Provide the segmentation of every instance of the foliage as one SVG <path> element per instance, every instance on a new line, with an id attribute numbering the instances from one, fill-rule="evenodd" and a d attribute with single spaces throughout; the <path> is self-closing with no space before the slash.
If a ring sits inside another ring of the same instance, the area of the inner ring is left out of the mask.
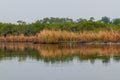
<path id="1" fill-rule="evenodd" d="M 113 20 L 113 24 L 120 25 L 120 18 L 117 18 Z"/>
<path id="2" fill-rule="evenodd" d="M 41 31 L 45 29 L 50 30 L 63 30 L 76 32 L 91 31 L 97 31 L 106 30 L 110 31 L 108 30 L 113 30 L 120 31 L 120 19 L 118 18 L 114 19 L 111 21 L 110 22 L 110 18 L 106 17 L 102 17 L 102 19 L 100 20 L 95 20 L 94 17 L 90 17 L 90 19 L 89 20 L 81 18 L 80 18 L 76 20 L 75 20 L 68 18 L 56 18 L 50 17 L 52 18 L 45 18 L 41 20 L 37 20 L 36 22 L 30 23 L 26 23 L 25 21 L 19 20 L 18 20 L 16 24 L 8 23 L 2 23 L 1 21 L 0 26 L 0 35 L 5 36 L 5 37 L 9 35 L 17 35 L 24 34 L 25 36 L 29 36 L 34 35 Z"/>
<path id="3" fill-rule="evenodd" d="M 102 17 L 101 21 L 105 23 L 110 23 L 110 18 L 105 16 L 106 17 Z"/>

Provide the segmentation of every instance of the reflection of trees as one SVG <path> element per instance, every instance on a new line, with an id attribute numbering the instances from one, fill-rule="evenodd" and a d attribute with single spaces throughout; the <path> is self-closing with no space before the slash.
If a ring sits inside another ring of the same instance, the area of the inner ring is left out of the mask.
<path id="1" fill-rule="evenodd" d="M 26 60 L 28 58 L 39 60 L 39 54 L 37 50 L 28 48 L 25 48 L 24 51 L 20 51 L 18 48 L 18 50 L 14 50 L 8 49 L 6 47 L 6 50 L 2 49 L 0 49 L 0 60 L 11 59 L 15 58 L 19 58 L 19 61 Z"/>
<path id="2" fill-rule="evenodd" d="M 20 59 L 19 60 L 19 61 L 26 60 L 28 58 L 37 60 L 41 60 L 45 62 L 52 62 L 50 63 L 59 62 L 64 62 L 71 61 L 75 58 L 76 58 L 80 61 L 82 62 L 83 61 L 91 61 L 89 62 L 93 63 L 97 60 L 101 60 L 104 63 L 109 63 L 111 58 L 112 58 L 116 61 L 119 62 L 120 60 L 120 45 L 71 45 L 73 46 L 67 45 L 47 45 L 43 44 L 45 45 L 35 44 L 36 45 L 25 43 L 16 43 L 12 44 L 7 43 L 4 43 L 0 44 L 0 60 L 5 60 L 9 59 L 10 60 L 16 58 Z"/>

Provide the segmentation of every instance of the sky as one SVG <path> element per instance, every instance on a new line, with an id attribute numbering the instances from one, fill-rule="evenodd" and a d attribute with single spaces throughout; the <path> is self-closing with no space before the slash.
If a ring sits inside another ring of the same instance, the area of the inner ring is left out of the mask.
<path id="1" fill-rule="evenodd" d="M 0 22 L 11 22 L 13 23 L 18 21 L 19 20 L 23 20 L 27 22 L 36 22 L 34 21 L 39 20 L 46 17 L 62 17 L 67 18 L 65 17 L 76 19 L 81 18 L 85 18 L 89 19 L 90 17 L 94 17 L 95 19 L 99 19 L 103 16 L 107 16 L 111 18 L 120 18 L 120 0 L 0 0 Z"/>

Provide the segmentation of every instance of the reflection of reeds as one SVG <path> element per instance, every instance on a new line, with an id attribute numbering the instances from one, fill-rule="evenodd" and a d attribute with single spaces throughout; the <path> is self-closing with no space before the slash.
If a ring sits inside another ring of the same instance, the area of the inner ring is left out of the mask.
<path id="1" fill-rule="evenodd" d="M 52 30 L 45 30 L 41 31 L 40 33 L 38 33 L 34 36 L 23 36 L 25 35 L 14 36 L 10 35 L 12 36 L 5 36 L 7 37 L 0 36 L 0 41 L 5 42 L 29 42 L 44 43 L 51 43 L 66 42 L 120 42 L 120 32 L 114 31 L 106 31 L 90 32 L 91 31 L 86 32 L 88 31 L 78 32 L 63 31 L 59 30 L 58 31 Z"/>
<path id="2" fill-rule="evenodd" d="M 62 45 L 53 44 L 55 45 L 49 44 L 50 45 L 46 44 L 47 45 L 43 44 L 38 44 L 34 45 L 36 44 L 26 43 L 0 43 L 0 49 L 4 49 L 7 48 L 5 49 L 17 50 L 24 51 L 25 49 L 26 48 L 35 49 L 39 51 L 40 55 L 49 56 L 50 53 L 51 57 L 53 56 L 51 55 L 60 55 L 58 54 L 65 55 L 72 55 L 70 54 L 74 55 L 76 54 L 89 55 L 99 53 L 99 55 L 115 55 L 120 54 L 120 45 L 114 45 L 116 44 L 108 45 L 110 44 L 106 45 L 101 45 L 103 44 L 99 45 L 96 45 L 98 44 L 94 45 L 90 44 L 79 45 L 77 44 L 71 45 L 67 44 L 69 45 L 60 44 Z"/>
<path id="3" fill-rule="evenodd" d="M 94 59 L 94 60 L 98 58 L 101 58 L 99 59 L 106 57 L 110 59 L 110 57 L 117 56 L 119 57 L 120 55 L 120 45 L 93 45 L 89 44 L 85 45 L 86 44 L 82 45 L 58 45 L 54 44 L 54 45 L 49 44 L 49 45 L 38 44 L 24 43 L 25 44 L 17 43 L 1 43 L 0 45 L 0 58 L 3 57 L 3 58 L 7 56 L 8 57 L 12 57 L 16 56 L 22 58 L 22 57 L 25 58 L 30 57 L 38 60 L 38 59 L 50 61 L 52 60 L 53 61 L 59 60 L 60 61 L 70 60 L 74 58 L 75 57 L 76 57 L 82 60 L 86 59 L 90 60 L 88 59 Z M 1 52 L 1 50 L 2 50 L 4 51 Z"/>
<path id="4" fill-rule="evenodd" d="M 0 43 L 0 49 L 1 49 L 5 50 L 3 49 L 14 50 L 12 51 L 16 50 L 23 51 L 27 48 L 32 48 L 30 49 L 34 48 L 32 44 L 26 43 Z"/>
<path id="5" fill-rule="evenodd" d="M 52 47 L 52 46 L 48 48 L 48 47 L 43 46 L 41 47 L 40 45 L 40 49 L 37 50 L 39 50 L 41 54 L 40 55 L 44 57 L 51 57 L 55 58 L 56 56 L 59 57 L 63 56 L 76 55 L 83 55 L 81 56 L 95 55 L 96 54 L 100 56 L 106 55 L 104 56 L 119 55 L 120 55 L 120 45 L 77 45 L 73 47 L 68 46 L 64 46 L 58 47 L 60 46 Z"/>

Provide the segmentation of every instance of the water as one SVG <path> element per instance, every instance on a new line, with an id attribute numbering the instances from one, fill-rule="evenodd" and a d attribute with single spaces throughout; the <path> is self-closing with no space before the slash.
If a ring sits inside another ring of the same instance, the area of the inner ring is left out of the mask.
<path id="1" fill-rule="evenodd" d="M 119 73 L 120 75 L 120 69 L 119 71 L 120 65 L 120 45 L 114 45 L 116 44 L 110 45 L 98 45 L 100 44 L 92 45 L 68 45 L 70 44 L 64 45 L 66 44 L 58 45 L 46 45 L 22 43 L 13 43 L 15 44 L 9 43 L 1 43 L 0 46 L 0 79 L 3 80 L 119 80 L 120 78 Z"/>

